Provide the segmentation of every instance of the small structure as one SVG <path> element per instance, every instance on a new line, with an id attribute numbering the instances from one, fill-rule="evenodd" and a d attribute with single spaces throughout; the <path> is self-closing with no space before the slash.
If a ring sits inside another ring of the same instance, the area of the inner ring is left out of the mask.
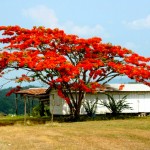
<path id="1" fill-rule="evenodd" d="M 18 96 L 19 94 L 22 100 L 23 98 L 24 102 L 24 113 L 26 116 L 27 110 L 27 104 L 29 104 L 28 107 L 29 113 L 30 115 L 30 109 L 31 111 L 30 107 L 34 108 L 33 107 L 33 102 L 34 100 L 38 100 L 40 102 L 45 103 L 49 103 L 49 95 L 50 89 L 44 88 L 28 88 L 30 89 L 21 90 L 15 93 L 16 97 L 15 99 L 16 105 L 16 114 L 18 114 Z"/>

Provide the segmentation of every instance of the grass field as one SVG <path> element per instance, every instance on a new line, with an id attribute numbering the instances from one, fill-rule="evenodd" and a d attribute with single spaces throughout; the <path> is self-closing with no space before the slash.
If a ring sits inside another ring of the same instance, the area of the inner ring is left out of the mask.
<path id="1" fill-rule="evenodd" d="M 150 117 L 146 117 L 144 118 L 138 118 L 121 120 L 89 121 L 84 122 L 64 123 L 60 123 L 54 122 L 53 124 L 48 122 L 44 124 L 32 124 L 32 122 L 26 122 L 29 124 L 25 126 L 23 124 L 17 123 L 13 125 L 5 126 L 0 126 L 0 150 L 59 150 L 150 150 Z"/>

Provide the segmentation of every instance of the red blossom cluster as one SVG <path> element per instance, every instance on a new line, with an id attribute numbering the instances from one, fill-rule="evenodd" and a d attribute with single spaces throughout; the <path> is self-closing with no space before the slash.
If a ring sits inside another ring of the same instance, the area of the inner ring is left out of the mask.
<path id="1" fill-rule="evenodd" d="M 126 85 L 122 84 L 119 86 L 119 90 L 123 90 L 123 89 L 125 86 Z"/>
<path id="2" fill-rule="evenodd" d="M 20 86 L 16 86 L 16 87 L 11 89 L 10 91 L 6 93 L 6 96 L 9 96 L 14 93 L 20 91 L 21 87 Z"/>
<path id="3" fill-rule="evenodd" d="M 16 78 L 16 82 L 21 82 L 26 81 L 27 82 L 31 82 L 33 80 L 31 78 L 24 74 L 22 74 L 22 76 L 17 79 Z"/>
<path id="4" fill-rule="evenodd" d="M 65 95 L 60 88 L 59 90 L 58 88 L 58 95 L 62 98 L 68 103 L 66 104 L 70 104 L 70 98 L 65 96 Z"/>

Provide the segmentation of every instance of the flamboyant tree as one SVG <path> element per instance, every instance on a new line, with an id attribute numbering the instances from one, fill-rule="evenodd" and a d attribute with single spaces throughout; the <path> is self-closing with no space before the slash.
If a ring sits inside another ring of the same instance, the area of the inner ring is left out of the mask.
<path id="1" fill-rule="evenodd" d="M 105 84 L 114 78 L 120 75 L 125 75 L 132 79 L 145 84 L 150 85 L 149 78 L 150 80 L 150 68 L 149 64 L 150 58 L 146 58 L 135 53 L 127 49 L 120 46 L 116 46 L 109 43 L 102 43 L 101 39 L 97 37 L 86 39 L 80 38 L 75 35 L 68 35 L 64 33 L 64 31 L 57 29 L 53 29 L 41 27 L 33 27 L 32 29 L 28 29 L 22 28 L 18 26 L 0 26 L 0 29 L 2 36 L 0 43 L 5 45 L 1 48 L 0 55 L 0 75 L 3 76 L 3 70 L 7 68 L 12 68 L 17 69 L 22 68 L 32 73 L 24 75 L 17 79 L 17 82 L 27 81 L 31 82 L 39 79 L 53 88 L 57 89 L 59 96 L 66 100 L 70 108 L 71 113 L 75 112 L 75 116 L 78 117 L 80 113 L 80 109 L 84 96 L 86 92 L 96 92 L 97 88 L 103 89 Z"/>

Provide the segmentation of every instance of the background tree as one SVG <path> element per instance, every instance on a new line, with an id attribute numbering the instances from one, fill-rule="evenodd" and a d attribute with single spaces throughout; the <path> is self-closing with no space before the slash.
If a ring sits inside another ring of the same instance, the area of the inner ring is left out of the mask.
<path id="1" fill-rule="evenodd" d="M 29 73 L 20 77 L 15 81 L 18 82 L 27 81 L 31 82 L 35 80 L 39 79 L 53 88 L 57 89 L 59 96 L 66 100 L 70 108 L 71 113 L 73 113 L 72 110 L 75 110 L 75 116 L 77 119 L 80 113 L 80 108 L 86 92 L 96 92 L 96 89 L 99 88 L 103 89 L 105 84 L 114 78 L 120 75 L 127 75 L 129 78 L 134 79 L 138 82 L 142 82 L 145 84 L 149 85 L 150 71 L 150 67 L 148 64 L 150 58 L 146 58 L 139 55 L 127 49 L 120 46 L 116 46 L 109 43 L 106 44 L 102 42 L 100 38 L 95 37 L 87 39 L 80 38 L 75 35 L 68 35 L 64 33 L 64 31 L 57 29 L 52 29 L 41 27 L 33 27 L 32 29 L 28 29 L 22 28 L 18 26 L 0 26 L 0 30 L 3 36 L 0 40 L 0 43 L 4 43 L 4 47 L 1 49 L 0 56 L 0 72 L 2 77 L 5 68 L 10 68 L 17 69 L 21 68 L 27 70 Z"/>
<path id="2" fill-rule="evenodd" d="M 12 88 L 7 88 L 9 89 L 4 89 L 0 91 L 0 113 L 9 114 L 15 114 L 15 97 L 13 93 L 10 97 L 6 97 L 6 93 Z"/>
<path id="3" fill-rule="evenodd" d="M 9 114 L 14 114 L 16 113 L 15 102 L 15 95 L 13 92 L 10 96 L 6 96 L 8 93 L 9 95 L 10 91 L 11 93 L 13 88 L 11 86 L 10 88 L 2 89 L 0 91 L 0 113 L 4 113 L 8 115 Z M 21 115 L 19 114 L 24 114 L 24 103 L 23 99 L 19 96 L 18 97 L 18 114 Z M 37 88 L 34 86 L 27 86 L 23 87 L 23 89 L 32 88 Z M 39 103 L 38 101 L 34 101 L 33 104 L 33 106 L 37 106 Z"/>

